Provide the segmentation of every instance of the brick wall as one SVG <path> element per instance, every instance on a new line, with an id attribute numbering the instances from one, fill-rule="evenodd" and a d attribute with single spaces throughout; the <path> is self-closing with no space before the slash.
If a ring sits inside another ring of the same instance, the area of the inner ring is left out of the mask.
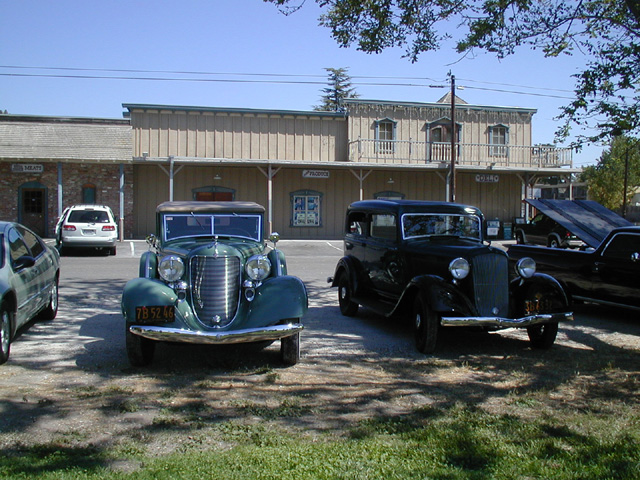
<path id="1" fill-rule="evenodd" d="M 82 203 L 82 189 L 84 185 L 91 184 L 96 186 L 96 203 L 107 205 L 112 209 L 115 215 L 119 215 L 120 209 L 119 185 L 120 181 L 120 166 L 116 164 L 76 163 L 62 163 L 63 208 L 76 204 Z M 58 218 L 58 176 L 57 163 L 33 162 L 43 166 L 45 170 L 41 173 L 12 173 L 10 162 L 1 162 L 0 167 L 0 220 L 18 221 L 19 215 L 19 188 L 30 182 L 34 182 L 43 185 L 47 190 L 47 210 L 48 216 L 45 237 L 53 237 L 56 222 Z M 124 192 L 124 238 L 132 238 L 133 226 L 133 165 L 125 165 L 124 170 L 125 181 Z"/>

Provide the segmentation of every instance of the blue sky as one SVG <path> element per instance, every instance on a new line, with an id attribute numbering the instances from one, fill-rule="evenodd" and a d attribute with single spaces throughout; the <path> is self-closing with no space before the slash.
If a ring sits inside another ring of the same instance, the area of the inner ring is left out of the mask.
<path id="1" fill-rule="evenodd" d="M 459 97 L 472 104 L 534 108 L 533 143 L 552 143 L 560 107 L 570 101 L 574 83 L 571 75 L 580 71 L 586 60 L 580 56 L 544 59 L 541 53 L 524 49 L 502 61 L 480 52 L 473 58 L 462 58 L 449 48 L 422 55 L 414 65 L 402 57 L 403 49 L 390 49 L 378 55 L 365 54 L 353 48 L 338 48 L 327 29 L 318 25 L 319 10 L 313 0 L 307 0 L 303 8 L 293 15 L 283 16 L 274 5 L 260 0 L 183 0 L 179 1 L 115 0 L 0 0 L 0 110 L 14 114 L 122 118 L 122 103 L 131 103 L 298 110 L 311 110 L 319 101 L 326 79 L 325 67 L 347 68 L 362 99 L 434 102 L 448 91 L 431 85 L 448 85 L 447 72 L 455 74 Z M 599 159 L 603 147 L 591 146 L 574 155 L 574 166 L 593 164 Z M 207 72 L 205 74 L 160 72 Z M 120 79 L 96 77 L 125 77 Z"/>

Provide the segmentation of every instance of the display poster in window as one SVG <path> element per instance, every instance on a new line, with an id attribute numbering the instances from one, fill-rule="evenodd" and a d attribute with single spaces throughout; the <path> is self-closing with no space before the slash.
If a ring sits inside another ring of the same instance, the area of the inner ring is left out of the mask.
<path id="1" fill-rule="evenodd" d="M 294 200 L 293 225 L 296 226 L 320 226 L 319 207 L 319 196 L 301 196 L 295 195 Z"/>

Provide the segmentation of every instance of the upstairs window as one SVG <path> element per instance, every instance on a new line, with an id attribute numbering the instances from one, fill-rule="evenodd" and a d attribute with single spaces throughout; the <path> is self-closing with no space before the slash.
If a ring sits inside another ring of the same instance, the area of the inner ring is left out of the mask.
<path id="1" fill-rule="evenodd" d="M 375 153 L 387 154 L 394 153 L 395 145 L 396 122 L 388 118 L 383 119 L 375 122 Z"/>
<path id="2" fill-rule="evenodd" d="M 508 133 L 508 127 L 504 125 L 498 125 L 489 127 L 489 155 L 491 156 L 508 157 L 508 148 L 507 146 L 509 142 Z"/>

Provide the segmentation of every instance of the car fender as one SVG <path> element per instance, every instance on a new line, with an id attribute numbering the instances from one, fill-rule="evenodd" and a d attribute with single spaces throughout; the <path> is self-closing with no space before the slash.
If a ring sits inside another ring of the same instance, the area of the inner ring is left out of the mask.
<path id="1" fill-rule="evenodd" d="M 349 281 L 353 291 L 357 291 L 358 285 L 358 271 L 361 270 L 360 263 L 358 260 L 350 256 L 345 256 L 339 260 L 336 266 L 334 275 L 331 280 L 331 287 L 337 287 L 340 276 L 345 272 L 348 277 Z"/>
<path id="2" fill-rule="evenodd" d="M 284 253 L 281 250 L 275 249 L 269 252 L 267 256 L 272 266 L 272 271 L 271 275 L 275 277 L 276 276 L 287 275 L 287 268 L 286 261 Z M 278 269 L 278 265 L 281 267 Z"/>
<path id="3" fill-rule="evenodd" d="M 531 278 L 527 279 L 518 278 L 511 281 L 510 288 L 510 294 L 515 308 L 519 309 L 523 304 L 525 296 L 531 287 L 536 287 L 552 294 L 562 302 L 565 308 L 569 306 L 569 298 L 565 290 L 558 280 L 551 276 L 543 273 L 535 273 Z"/>
<path id="4" fill-rule="evenodd" d="M 305 285 L 300 279 L 294 276 L 285 275 L 278 277 L 270 278 L 257 288 L 255 297 L 249 305 L 248 315 L 246 319 L 247 326 L 258 326 L 271 325 L 279 322 L 284 319 L 302 318 L 308 310 L 308 298 Z"/>
<path id="5" fill-rule="evenodd" d="M 139 277 L 150 278 L 157 278 L 157 255 L 150 251 L 145 251 L 141 256 L 139 264 Z"/>
<path id="6" fill-rule="evenodd" d="M 133 322 L 135 318 L 135 307 L 140 306 L 168 306 L 175 305 L 178 298 L 175 291 L 159 280 L 147 278 L 136 278 L 127 282 L 123 291 L 121 305 L 123 314 L 127 320 Z"/>
<path id="7" fill-rule="evenodd" d="M 412 308 L 414 299 L 418 295 L 423 295 L 427 300 L 429 306 L 433 311 L 441 313 L 457 312 L 463 315 L 477 316 L 478 314 L 471 301 L 455 286 L 441 277 L 433 275 L 421 275 L 412 279 L 406 287 L 394 312 L 401 310 L 407 312 Z"/>

